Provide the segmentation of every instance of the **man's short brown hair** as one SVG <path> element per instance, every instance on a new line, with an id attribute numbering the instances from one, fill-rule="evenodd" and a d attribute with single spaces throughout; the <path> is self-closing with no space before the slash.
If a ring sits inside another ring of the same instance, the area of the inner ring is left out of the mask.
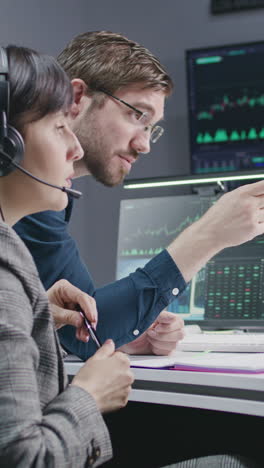
<path id="1" fill-rule="evenodd" d="M 58 61 L 71 79 L 78 78 L 82 79 L 91 91 L 103 89 L 107 90 L 112 93 L 125 86 L 141 83 L 143 88 L 153 88 L 159 90 L 164 90 L 164 94 L 167 96 L 171 93 L 173 86 L 172 80 L 158 59 L 148 50 L 137 43 L 128 39 L 124 36 L 120 34 L 107 31 L 95 31 L 81 34 L 74 38 L 58 56 Z"/>

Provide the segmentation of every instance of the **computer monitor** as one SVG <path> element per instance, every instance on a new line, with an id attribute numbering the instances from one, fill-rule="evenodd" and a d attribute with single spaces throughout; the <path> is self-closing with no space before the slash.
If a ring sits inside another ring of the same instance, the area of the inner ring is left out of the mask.
<path id="1" fill-rule="evenodd" d="M 228 328 L 234 326 L 244 328 L 253 328 L 264 325 L 264 236 L 260 236 L 240 246 L 226 249 L 212 259 L 197 273 L 184 292 L 166 308 L 170 311 L 181 315 L 186 323 L 198 323 L 206 328 Z M 196 220 L 216 201 L 216 197 L 203 197 L 196 195 L 177 196 L 131 199 L 121 201 L 118 242 L 116 279 L 120 279 L 135 271 L 137 267 L 142 267 L 155 255 L 162 251 L 179 233 Z"/>
<path id="2" fill-rule="evenodd" d="M 192 174 L 210 174 L 236 171 L 241 172 L 259 169 L 263 171 L 264 163 L 264 42 L 255 42 L 242 44 L 217 46 L 208 48 L 192 49 L 186 51 L 187 83 L 191 169 Z"/>

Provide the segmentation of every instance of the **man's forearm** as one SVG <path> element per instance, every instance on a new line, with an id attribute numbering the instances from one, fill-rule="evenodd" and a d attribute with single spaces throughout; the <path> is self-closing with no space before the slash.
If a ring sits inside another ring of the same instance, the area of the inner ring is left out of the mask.
<path id="1" fill-rule="evenodd" d="M 219 249 L 217 248 L 217 244 L 212 241 L 206 230 L 202 228 L 200 221 L 197 221 L 182 232 L 170 245 L 167 249 L 173 260 L 174 260 L 182 274 L 186 282 L 189 282 L 198 271 L 204 266 L 206 262 L 216 254 Z"/>
<path id="2" fill-rule="evenodd" d="M 264 181 L 241 187 L 237 189 L 227 193 L 220 198 L 199 220 L 182 232 L 168 248 L 168 251 L 180 270 L 186 282 L 190 281 L 194 275 L 198 272 L 207 261 L 224 248 L 239 245 L 250 240 L 264 232 Z"/>

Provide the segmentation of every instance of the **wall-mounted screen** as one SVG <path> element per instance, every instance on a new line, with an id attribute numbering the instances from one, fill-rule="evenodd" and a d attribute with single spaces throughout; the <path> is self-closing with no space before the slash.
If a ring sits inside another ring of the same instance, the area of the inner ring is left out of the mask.
<path id="1" fill-rule="evenodd" d="M 251 43 L 187 50 L 186 55 L 187 75 L 188 81 L 187 90 L 188 96 L 191 168 L 192 174 L 208 174 L 238 171 L 238 172 L 263 169 L 264 165 L 264 42 Z"/>

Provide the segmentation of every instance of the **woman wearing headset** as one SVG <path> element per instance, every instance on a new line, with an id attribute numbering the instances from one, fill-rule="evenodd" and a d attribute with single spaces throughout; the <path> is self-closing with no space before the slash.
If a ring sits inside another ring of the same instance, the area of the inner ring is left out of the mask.
<path id="1" fill-rule="evenodd" d="M 100 413 L 125 406 L 133 378 L 127 357 L 122 353 L 114 352 L 114 343 L 109 339 L 84 366 L 68 386 L 46 293 L 40 282 L 32 257 L 11 226 L 27 214 L 43 210 L 62 210 L 68 202 L 67 192 L 39 182 L 21 171 L 15 164 L 52 185 L 70 188 L 74 161 L 82 157 L 83 152 L 77 139 L 68 126 L 67 114 L 72 102 L 72 89 L 69 80 L 54 59 L 25 48 L 10 46 L 1 50 L 0 80 L 0 174 L 0 302 L 0 467 L 77 467 L 99 465 L 112 456 L 109 434 Z M 98 319 L 94 300 L 62 280 L 50 290 L 50 300 L 57 306 L 74 303 L 83 309 L 93 324 Z M 79 319 L 79 335 L 83 340 L 87 337 L 79 314 L 75 311 L 75 321 Z"/>

